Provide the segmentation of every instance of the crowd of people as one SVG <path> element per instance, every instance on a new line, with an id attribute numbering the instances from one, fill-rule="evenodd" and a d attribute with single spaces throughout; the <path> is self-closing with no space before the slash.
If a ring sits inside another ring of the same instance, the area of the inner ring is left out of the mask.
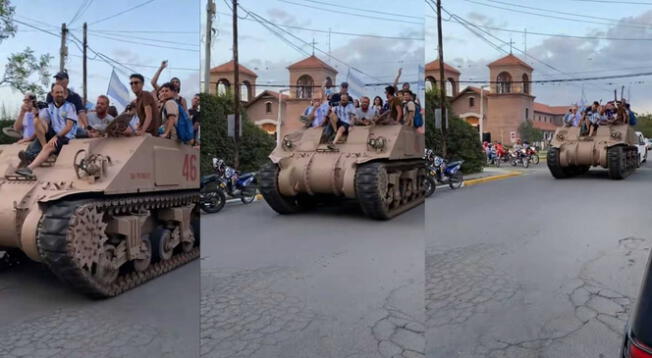
<path id="1" fill-rule="evenodd" d="M 418 131 L 423 132 L 424 124 L 421 106 L 415 93 L 410 90 L 410 84 L 406 82 L 399 91 L 397 87 L 401 73 L 400 68 L 398 74 L 393 84 L 385 88 L 385 101 L 379 96 L 374 97 L 373 102 L 367 95 L 355 100 L 349 93 L 349 83 L 341 82 L 339 92 L 335 90 L 329 78 L 321 85 L 321 90 L 313 96 L 311 103 L 304 111 L 302 119 L 307 127 L 324 127 L 324 137 L 328 143 L 329 148 L 334 149 L 334 145 L 340 142 L 345 135 L 356 126 L 367 126 L 379 124 L 400 124 L 415 127 Z"/>
<path id="2" fill-rule="evenodd" d="M 34 177 L 33 170 L 47 160 L 52 155 L 58 155 L 64 146 L 76 138 L 104 137 L 108 135 L 133 136 L 151 135 L 179 141 L 191 145 L 199 146 L 200 126 L 199 93 L 193 97 L 189 109 L 185 99 L 179 94 L 181 84 L 179 79 L 174 77 L 168 82 L 158 85 L 158 79 L 161 73 L 167 66 L 167 61 L 163 61 L 151 81 L 152 92 L 144 90 L 145 80 L 143 74 L 131 74 L 129 85 L 136 98 L 126 107 L 124 112 L 118 115 L 116 107 L 111 105 L 110 99 L 104 95 L 98 96 L 93 110 L 88 110 L 80 96 L 68 87 L 69 77 L 66 72 L 59 72 L 54 76 L 55 81 L 44 102 L 39 102 L 34 94 L 26 93 L 17 118 L 12 127 L 3 129 L 5 134 L 18 138 L 18 143 L 29 143 L 26 149 L 19 152 L 20 163 L 15 174 L 26 177 Z M 177 132 L 178 121 L 192 122 L 192 133 L 181 138 Z M 115 133 L 117 127 L 119 132 Z"/>
<path id="3" fill-rule="evenodd" d="M 599 126 L 614 124 L 623 124 L 636 125 L 637 120 L 634 113 L 630 108 L 630 104 L 624 100 L 618 101 L 611 101 L 603 105 L 599 101 L 594 101 L 592 105 L 580 109 L 576 106 L 571 107 L 564 116 L 563 121 L 565 127 L 580 127 L 580 136 L 594 136 L 597 132 Z"/>

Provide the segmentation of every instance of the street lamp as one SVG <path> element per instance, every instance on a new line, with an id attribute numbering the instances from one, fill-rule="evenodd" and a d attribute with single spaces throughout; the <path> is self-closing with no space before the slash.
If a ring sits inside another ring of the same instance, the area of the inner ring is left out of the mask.
<path id="1" fill-rule="evenodd" d="M 281 119 L 282 105 L 282 93 L 288 91 L 290 91 L 290 89 L 280 89 L 279 92 L 279 97 L 278 104 L 279 104 L 277 120 L 276 129 L 276 142 L 277 146 L 279 145 L 280 141 Z"/>
<path id="2" fill-rule="evenodd" d="M 479 126 L 480 136 L 480 142 L 483 143 L 483 134 L 484 128 L 483 124 L 484 118 L 484 88 L 489 87 L 489 85 L 481 85 L 480 88 L 481 96 L 480 107 L 481 105 L 480 114 Z"/>

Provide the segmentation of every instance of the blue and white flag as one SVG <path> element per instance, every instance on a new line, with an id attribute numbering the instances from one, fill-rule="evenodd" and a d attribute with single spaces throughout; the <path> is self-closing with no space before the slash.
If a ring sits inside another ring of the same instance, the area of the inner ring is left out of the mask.
<path id="1" fill-rule="evenodd" d="M 111 97 L 120 104 L 123 108 L 127 106 L 130 102 L 129 91 L 125 85 L 121 82 L 116 73 L 113 69 L 107 91 L 107 96 Z"/>
<path id="2" fill-rule="evenodd" d="M 358 99 L 365 95 L 364 89 L 365 85 L 359 78 L 352 73 L 351 69 L 349 69 L 347 74 L 347 78 L 346 83 L 348 81 L 349 85 L 348 91 L 354 98 Z"/>

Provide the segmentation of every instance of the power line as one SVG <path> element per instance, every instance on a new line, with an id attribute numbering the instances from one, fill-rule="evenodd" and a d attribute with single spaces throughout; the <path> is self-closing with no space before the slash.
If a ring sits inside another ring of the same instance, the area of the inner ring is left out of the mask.
<path id="1" fill-rule="evenodd" d="M 406 23 L 410 24 L 423 25 L 423 22 L 417 22 L 387 18 L 385 17 L 374 16 L 361 14 L 357 14 L 349 12 L 339 10 L 334 10 L 321 7 L 298 3 L 292 1 L 286 0 L 277 0 L 279 1 L 299 6 L 320 10 L 326 11 L 332 13 L 337 13 L 354 16 L 358 17 L 365 16 L 365 18 L 369 18 L 397 23 Z"/>
<path id="2" fill-rule="evenodd" d="M 285 25 L 276 23 L 269 21 L 274 25 L 286 28 L 317 32 L 320 33 L 328 33 L 336 35 L 355 36 L 361 37 L 382 38 L 390 39 L 409 40 L 418 40 L 422 41 L 424 38 L 412 37 L 391 36 L 385 35 L 368 34 L 358 33 L 346 32 L 309 28 L 291 25 Z M 252 21 L 256 21 L 253 19 L 248 18 L 243 20 Z M 223 15 L 230 15 L 227 13 L 217 12 Z"/>
<path id="3" fill-rule="evenodd" d="M 5 16 L 0 16 L 1 18 L 8 19 L 12 20 L 12 21 L 20 24 L 34 29 L 42 32 L 47 33 L 56 37 L 60 37 L 60 34 L 55 33 L 38 27 L 22 21 L 14 19 L 11 19 Z"/>
<path id="4" fill-rule="evenodd" d="M 143 68 L 149 68 L 158 69 L 159 67 L 160 66 L 150 65 L 137 64 L 129 63 L 122 63 L 127 66 L 131 66 Z M 198 70 L 199 69 L 195 68 L 173 67 L 167 67 L 167 69 L 172 70 L 186 71 L 190 71 L 197 72 Z M 97 61 L 104 61 L 98 58 L 88 58 L 88 60 Z M 83 58 L 83 56 L 73 54 L 69 56 Z"/>
<path id="5" fill-rule="evenodd" d="M 520 81 L 509 81 L 509 83 L 533 83 L 537 84 L 554 83 L 577 82 L 603 80 L 616 79 L 648 76 L 652 76 L 652 72 L 644 72 L 640 73 L 634 73 L 621 75 L 601 76 L 588 77 L 570 78 L 565 78 L 542 80 Z M 505 82 L 497 81 L 471 80 L 461 80 L 457 82 L 464 83 L 475 83 L 480 84 L 485 83 L 489 83 L 496 84 Z"/>
<path id="6" fill-rule="evenodd" d="M 153 38 L 141 37 L 131 35 L 131 36 L 128 37 L 131 39 L 135 39 L 165 43 L 181 45 L 186 46 L 199 47 L 199 44 L 195 44 L 186 42 L 171 41 L 167 40 L 162 40 Z M 103 36 L 109 36 L 116 37 L 119 35 L 115 35 L 104 33 L 99 33 Z M 97 34 L 95 31 L 89 31 L 89 32 Z"/>
<path id="7" fill-rule="evenodd" d="M 144 2 L 117 13 L 97 20 L 96 20 L 90 24 L 94 25 L 103 22 L 118 16 L 135 9 L 139 8 L 157 0 L 148 0 Z"/>
<path id="8" fill-rule="evenodd" d="M 622 1 L 602 0 L 572 0 L 570 1 L 589 2 L 599 3 L 618 4 L 623 4 L 642 5 L 652 5 L 652 2 L 646 2 L 626 1 Z"/>
<path id="9" fill-rule="evenodd" d="M 68 25 L 71 25 L 76 21 L 81 18 L 88 9 L 92 4 L 94 0 L 84 0 L 77 11 L 73 16 L 73 18 L 69 21 Z"/>
<path id="10" fill-rule="evenodd" d="M 584 20 L 572 18 L 557 16 L 541 14 L 527 11 L 508 8 L 492 5 L 473 0 L 465 0 L 465 1 L 487 7 L 509 11 L 513 12 L 526 14 L 548 18 L 575 22 L 576 23 L 588 23 L 613 26 L 614 23 L 601 22 Z M 633 25 L 621 24 L 621 26 L 637 28 L 644 28 L 646 29 L 651 26 L 641 26 Z"/>
<path id="11" fill-rule="evenodd" d="M 122 38 L 113 37 L 109 35 L 91 34 L 93 36 L 99 37 L 115 41 L 122 42 L 131 43 L 146 46 L 158 48 L 171 49 L 182 51 L 191 52 L 200 52 L 196 49 L 190 49 L 177 47 L 158 45 L 150 43 L 137 41 L 129 40 Z"/>
<path id="12" fill-rule="evenodd" d="M 330 3 L 322 1 L 312 0 L 299 0 L 302 1 L 314 3 L 321 4 L 333 7 L 341 8 L 358 11 L 361 11 L 365 13 L 374 13 L 384 15 L 388 15 L 396 17 L 412 18 L 413 19 L 422 20 L 422 17 L 418 16 L 406 15 L 387 12 L 371 9 L 365 9 L 353 7 Z"/>
<path id="13" fill-rule="evenodd" d="M 566 34 L 559 34 L 547 33 L 528 31 L 509 29 L 489 26 L 480 25 L 476 25 L 476 26 L 491 30 L 507 32 L 523 34 L 554 37 L 572 38 L 587 39 L 601 40 L 624 41 L 652 41 L 652 38 L 623 38 L 611 37 L 589 36 L 576 35 Z M 447 21 L 452 22 L 451 19 Z"/>
<path id="14" fill-rule="evenodd" d="M 165 30 L 109 30 L 102 29 L 98 30 L 90 30 L 91 32 L 110 33 L 153 33 L 158 34 L 162 33 L 185 34 L 197 34 L 200 32 L 198 31 L 187 31 Z"/>

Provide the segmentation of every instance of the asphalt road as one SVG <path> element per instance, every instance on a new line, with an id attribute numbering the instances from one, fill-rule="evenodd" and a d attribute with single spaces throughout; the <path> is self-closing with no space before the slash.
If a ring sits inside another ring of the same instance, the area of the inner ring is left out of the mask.
<path id="1" fill-rule="evenodd" d="M 424 273 L 423 205 L 387 222 L 373 221 L 364 217 L 354 204 L 336 208 L 322 208 L 299 215 L 281 216 L 268 207 L 263 200 L 246 206 L 239 204 L 228 205 L 220 213 L 202 216 L 202 252 L 201 349 L 202 357 L 220 357 L 290 358 L 307 357 L 334 358 L 423 357 Z"/>
<path id="2" fill-rule="evenodd" d="M 584 176 L 565 180 L 554 180 L 543 162 L 535 169 L 530 169 L 522 176 L 456 190 L 442 190 L 426 203 L 426 352 L 428 357 L 522 357 L 617 357 L 624 328 L 638 291 L 644 267 L 652 245 L 652 189 L 652 169 L 644 167 L 624 181 L 611 181 L 604 170 L 594 169 Z"/>
<path id="3" fill-rule="evenodd" d="M 42 265 L 30 261 L 0 273 L 0 357 L 7 358 L 27 357 L 32 358 L 86 358 L 90 357 L 107 358 L 141 358 L 145 357 L 188 358 L 199 356 L 199 259 L 112 299 L 94 300 L 78 294 L 63 284 Z"/>

